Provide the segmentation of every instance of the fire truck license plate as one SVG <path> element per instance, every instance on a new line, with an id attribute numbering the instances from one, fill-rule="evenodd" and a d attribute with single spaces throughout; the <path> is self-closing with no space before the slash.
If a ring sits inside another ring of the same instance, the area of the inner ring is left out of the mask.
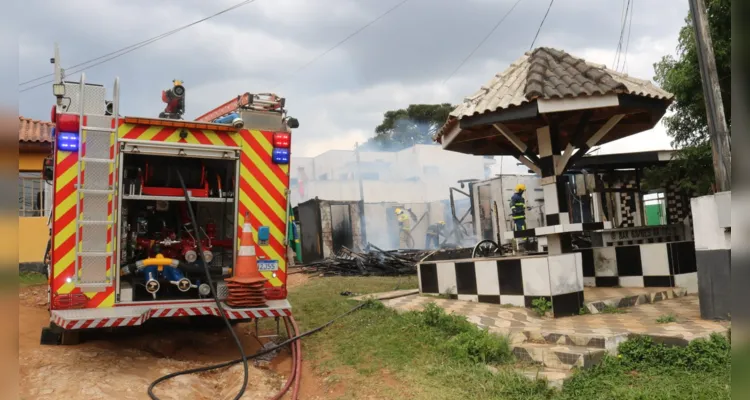
<path id="1" fill-rule="evenodd" d="M 274 260 L 259 260 L 257 264 L 258 266 L 258 270 L 261 271 L 277 271 L 278 269 L 278 261 Z"/>

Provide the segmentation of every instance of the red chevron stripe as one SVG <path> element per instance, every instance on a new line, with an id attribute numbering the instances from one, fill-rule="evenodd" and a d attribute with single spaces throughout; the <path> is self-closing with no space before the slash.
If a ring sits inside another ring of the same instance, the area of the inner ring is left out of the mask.
<path id="1" fill-rule="evenodd" d="M 271 162 L 268 166 L 277 176 L 284 177 L 281 180 L 284 185 L 287 186 L 289 185 L 289 178 L 288 173 L 284 172 L 281 165 L 275 164 Z M 270 145 L 273 145 L 273 140 L 274 132 L 266 131 L 261 131 L 263 137 L 267 140 Z M 291 147 L 290 150 L 291 152 Z"/>
<path id="2" fill-rule="evenodd" d="M 271 210 L 270 205 L 266 203 L 266 201 L 262 199 L 262 194 L 253 191 L 245 181 L 241 179 L 241 190 L 245 191 L 248 195 L 250 199 L 266 216 L 269 220 L 272 225 L 279 229 L 283 231 L 284 225 L 283 217 L 281 217 L 277 214 Z M 247 186 L 244 189 L 243 186 Z"/>
<path id="3" fill-rule="evenodd" d="M 107 298 L 112 292 L 114 290 L 110 287 L 108 287 L 104 292 L 100 292 L 95 294 L 90 300 L 89 298 L 88 304 L 89 308 L 98 308 Z"/>
<path id="4" fill-rule="evenodd" d="M 255 137 L 248 131 L 246 135 L 243 136 L 243 139 L 247 142 L 250 147 L 258 156 L 264 164 L 268 166 L 279 180 L 284 186 L 288 186 L 288 176 L 281 171 L 281 169 L 274 164 L 271 159 L 271 154 L 265 151 L 265 150 L 259 143 Z"/>
<path id="5" fill-rule="evenodd" d="M 70 251 L 75 248 L 75 236 L 71 235 L 70 237 L 64 240 L 56 251 L 56 254 L 53 259 L 53 264 L 59 263 L 62 257 L 63 257 Z M 52 265 L 56 269 L 57 265 Z"/>
<path id="6" fill-rule="evenodd" d="M 149 140 L 162 142 L 169 138 L 176 130 L 177 129 L 164 127 L 151 139 Z"/>
<path id="7" fill-rule="evenodd" d="M 267 205 L 261 201 L 259 202 L 255 200 L 259 197 L 250 189 L 249 185 L 245 180 L 241 179 L 240 190 L 249 195 L 251 201 L 260 209 L 262 213 L 274 223 L 275 227 L 282 232 L 285 230 L 283 221 L 278 222 L 279 218 L 275 213 L 271 212 Z M 269 241 L 272 247 L 280 256 L 284 256 L 283 248 L 276 238 L 271 237 Z M 251 224 L 257 232 L 258 227 L 262 225 L 257 217 L 252 214 L 254 213 L 250 213 Z"/>
<path id="8" fill-rule="evenodd" d="M 283 195 L 268 179 L 252 161 L 246 154 L 242 153 L 241 163 L 250 173 L 257 182 L 266 189 L 268 195 L 271 196 L 274 201 L 281 205 L 283 210 L 286 203 L 286 200 Z"/>
<path id="9" fill-rule="evenodd" d="M 230 147 L 238 147 L 238 145 L 234 139 L 233 138 L 233 137 L 228 134 L 224 133 L 218 133 L 217 131 L 217 135 L 224 144 Z M 242 131 L 246 132 L 246 129 Z"/>
<path id="10" fill-rule="evenodd" d="M 213 142 L 209 139 L 208 138 L 205 133 L 204 133 L 200 130 L 196 129 L 192 129 L 189 131 L 193 134 L 200 144 L 209 145 L 213 145 Z"/>
<path id="11" fill-rule="evenodd" d="M 72 208 L 62 215 L 58 221 L 54 222 L 54 229 L 53 234 L 57 240 L 62 238 L 57 237 L 63 229 L 75 219 L 75 214 L 76 210 L 75 207 L 70 207 Z"/>
<path id="12" fill-rule="evenodd" d="M 123 136 L 123 139 L 137 139 L 151 126 L 147 125 L 136 125 L 129 131 Z"/>
<path id="13" fill-rule="evenodd" d="M 67 156 L 56 165 L 55 168 L 56 175 L 59 177 L 70 168 L 74 166 L 76 162 L 78 157 L 77 153 L 67 153 Z M 66 153 L 58 152 L 57 157 L 60 158 L 62 154 L 66 154 Z"/>

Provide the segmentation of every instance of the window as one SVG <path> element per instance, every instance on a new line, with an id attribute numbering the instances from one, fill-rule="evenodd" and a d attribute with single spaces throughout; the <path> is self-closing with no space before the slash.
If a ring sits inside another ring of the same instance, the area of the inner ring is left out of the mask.
<path id="1" fill-rule="evenodd" d="M 40 172 L 20 172 L 18 183 L 19 209 L 19 216 L 24 217 L 38 217 L 48 215 L 49 210 L 45 201 L 45 194 L 48 190 L 49 185 L 42 180 Z"/>

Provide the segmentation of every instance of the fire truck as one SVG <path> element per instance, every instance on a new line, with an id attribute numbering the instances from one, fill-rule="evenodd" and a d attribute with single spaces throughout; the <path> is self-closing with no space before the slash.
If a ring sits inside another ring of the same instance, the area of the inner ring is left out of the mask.
<path id="1" fill-rule="evenodd" d="M 57 100 L 52 109 L 54 152 L 45 162 L 44 175 L 54 184 L 48 273 L 50 325 L 43 329 L 41 341 L 45 344 L 74 343 L 82 330 L 139 326 L 160 318 L 225 316 L 232 322 L 291 316 L 291 306 L 287 299 L 287 249 L 290 242 L 289 213 L 289 183 L 291 131 L 299 122 L 286 114 L 285 99 L 273 94 L 243 94 L 192 121 L 184 120 L 186 86 L 179 80 L 161 94 L 166 107 L 157 117 L 121 116 L 119 78 L 115 79 L 110 100 L 104 85 L 86 82 L 83 72 L 79 81 L 67 81 L 60 65 L 59 49 L 55 45 L 53 92 Z M 232 292 L 233 267 L 238 257 L 240 234 L 248 225 L 252 228 L 253 254 L 264 280 L 260 295 L 253 295 L 252 306 L 233 305 L 226 299 L 247 294 Z"/>

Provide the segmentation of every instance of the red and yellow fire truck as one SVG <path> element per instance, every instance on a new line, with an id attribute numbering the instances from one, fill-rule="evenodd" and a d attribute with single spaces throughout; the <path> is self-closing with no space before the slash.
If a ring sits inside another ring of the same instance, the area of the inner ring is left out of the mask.
<path id="1" fill-rule="evenodd" d="M 152 319 L 193 316 L 221 316 L 212 294 L 217 296 L 228 319 L 237 321 L 290 316 L 286 285 L 289 198 L 288 194 L 291 129 L 298 126 L 297 120 L 286 115 L 284 99 L 272 94 L 243 94 L 192 122 L 181 119 L 185 108 L 185 88 L 179 80 L 161 94 L 166 106 L 158 118 L 121 115 L 119 79 L 115 79 L 110 100 L 103 85 L 86 82 L 83 73 L 79 82 L 66 82 L 56 47 L 53 90 L 57 101 L 50 114 L 55 125 L 53 154 L 44 173 L 54 184 L 49 265 L 49 296 L 50 326 L 42 331 L 42 343 L 62 343 L 82 330 L 143 325 Z M 233 287 L 228 282 L 240 250 L 239 234 L 248 221 L 253 230 L 253 253 L 261 274 L 266 280 L 260 305 L 252 307 L 231 306 L 227 300 Z M 192 207 L 194 218 L 189 217 L 187 198 Z M 210 274 L 213 287 L 208 282 L 206 271 Z"/>

